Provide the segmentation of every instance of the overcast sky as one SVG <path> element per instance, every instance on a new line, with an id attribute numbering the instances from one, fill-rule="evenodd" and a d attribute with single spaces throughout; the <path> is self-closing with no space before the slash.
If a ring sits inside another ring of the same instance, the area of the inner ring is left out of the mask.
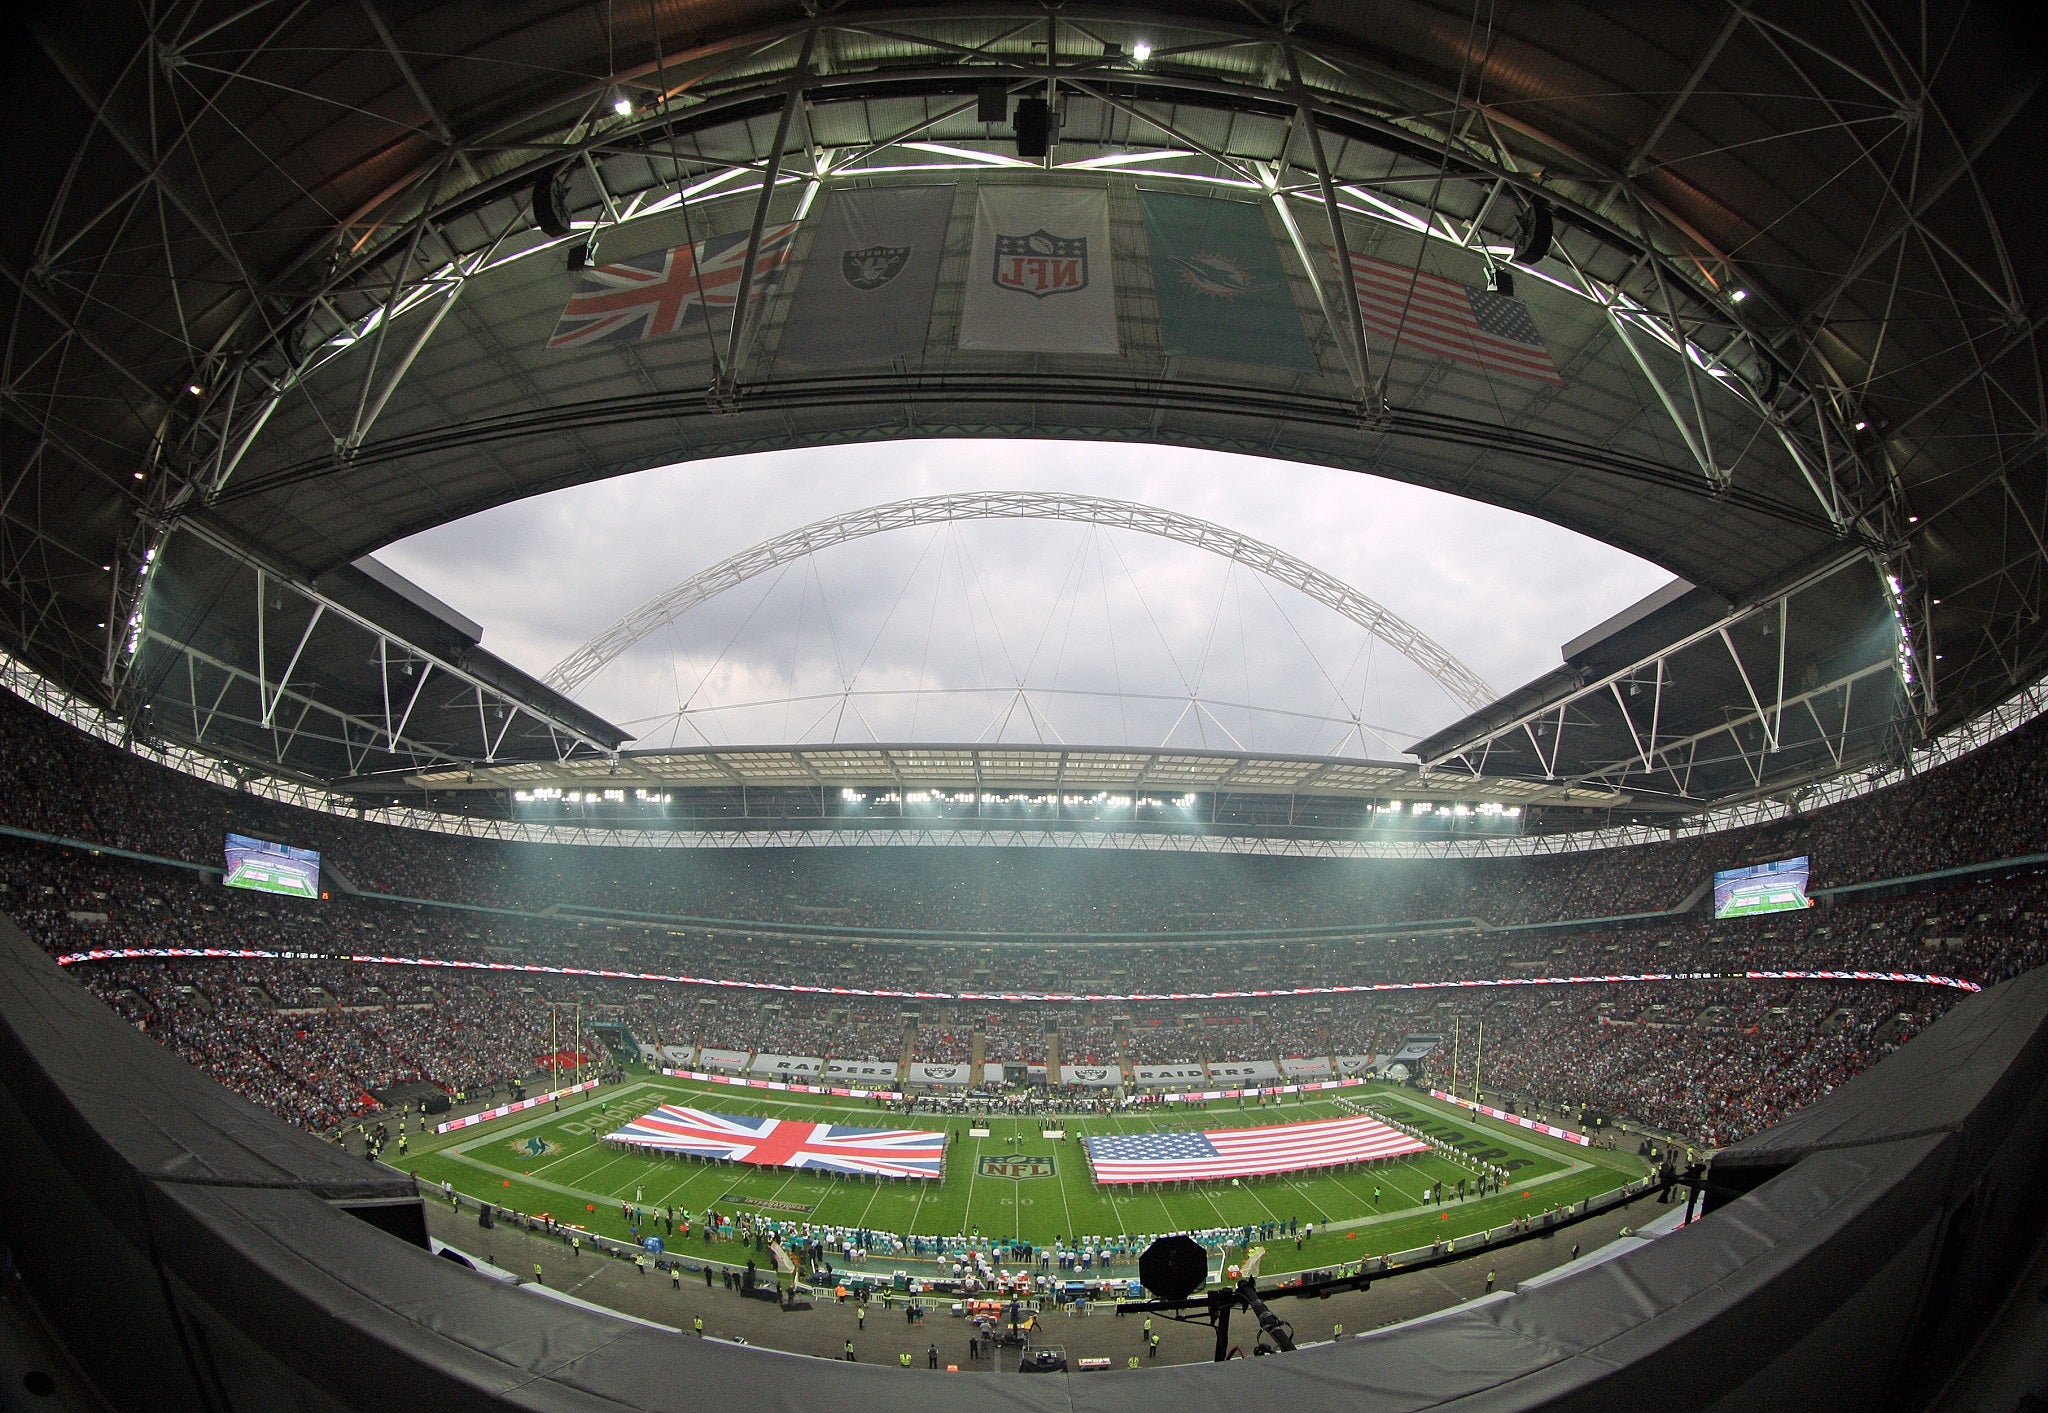
<path id="1" fill-rule="evenodd" d="M 1159 538 L 1061 523 L 983 522 L 899 531 L 836 547 L 744 583 L 648 639 L 579 689 L 578 699 L 652 745 L 1008 739 L 1094 745 L 1172 745 L 1395 758 L 1409 742 L 1464 713 L 1426 674 L 1335 612 L 1216 556 Z M 1011 441 L 915 441 L 768 454 L 660 469 L 533 498 L 399 542 L 377 557 L 486 626 L 485 646 L 537 676 L 640 603 L 738 550 L 815 520 L 906 497 L 986 490 L 1057 490 L 1142 502 L 1221 524 L 1276 546 L 1347 582 L 1442 644 L 1497 690 L 1511 689 L 1558 664 L 1560 644 L 1668 581 L 1670 574 L 1622 552 L 1515 513 L 1353 473 L 1168 447 Z"/>

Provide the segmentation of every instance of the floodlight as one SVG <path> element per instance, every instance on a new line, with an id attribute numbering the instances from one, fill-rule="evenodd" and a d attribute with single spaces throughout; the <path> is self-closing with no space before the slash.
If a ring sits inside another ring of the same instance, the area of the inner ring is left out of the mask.
<path id="1" fill-rule="evenodd" d="M 1134 63 L 1143 64 L 1152 56 L 1152 47 L 1149 43 L 1141 40 L 1134 43 L 1131 52 L 1131 56 Z"/>

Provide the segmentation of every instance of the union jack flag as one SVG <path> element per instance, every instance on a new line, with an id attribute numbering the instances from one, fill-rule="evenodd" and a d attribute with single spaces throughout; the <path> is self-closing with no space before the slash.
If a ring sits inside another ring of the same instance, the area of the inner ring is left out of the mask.
<path id="1" fill-rule="evenodd" d="M 936 1179 L 942 1176 L 945 1137 L 942 1131 L 876 1129 L 723 1113 L 674 1105 L 664 1105 L 608 1135 L 609 1139 L 653 1150 L 768 1167 L 813 1169 L 875 1176 Z"/>
<path id="2" fill-rule="evenodd" d="M 732 308 L 746 263 L 749 233 L 741 231 L 586 269 L 548 344 L 549 348 L 581 347 L 642 341 L 672 334 L 693 307 Z M 765 227 L 754 265 L 756 282 L 772 280 L 787 262 L 797 224 Z"/>
<path id="3" fill-rule="evenodd" d="M 1096 1182 L 1100 1185 L 1253 1176 L 1330 1167 L 1425 1152 L 1428 1145 L 1386 1125 L 1362 1116 L 1337 1119 L 1191 1132 L 1133 1133 L 1083 1139 Z"/>

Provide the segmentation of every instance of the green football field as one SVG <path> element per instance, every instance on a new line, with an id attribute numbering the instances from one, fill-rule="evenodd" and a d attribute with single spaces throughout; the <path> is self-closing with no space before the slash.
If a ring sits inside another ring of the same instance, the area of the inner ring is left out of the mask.
<path id="1" fill-rule="evenodd" d="M 310 882 L 300 870 L 277 867 L 255 860 L 243 860 L 224 881 L 226 886 L 306 898 L 316 897 L 318 891 L 317 884 Z"/>
<path id="2" fill-rule="evenodd" d="M 1266 1273 L 1312 1268 L 1428 1245 L 1612 1190 L 1647 1170 L 1635 1155 L 1562 1143 L 1390 1086 L 1346 1090 L 1343 1095 L 1512 1172 L 1501 1194 L 1438 1205 L 1422 1201 L 1423 1190 L 1441 1179 L 1452 1190 L 1472 1169 L 1432 1152 L 1369 1169 L 1136 1191 L 1097 1188 L 1078 1138 L 1117 1131 L 1187 1130 L 1337 1117 L 1356 1111 L 1329 1099 L 1243 1107 L 1227 1100 L 1203 1110 L 1172 1108 L 1131 1115 L 992 1120 L 988 1138 L 969 1137 L 966 1117 L 896 1113 L 862 1103 L 637 1075 L 574 1102 L 414 1141 L 406 1157 L 387 1147 L 384 1157 L 433 1184 L 447 1181 L 464 1193 L 622 1239 L 630 1237 L 618 1207 L 637 1196 L 644 1207 L 739 1212 L 903 1234 L 1008 1236 L 1041 1244 L 1078 1236 L 1142 1236 L 1289 1219 L 1315 1223 L 1319 1234 L 1299 1252 L 1288 1238 L 1268 1242 Z M 721 1111 L 879 1127 L 945 1128 L 954 1134 L 942 1183 L 878 1181 L 621 1153 L 603 1144 L 601 1136 L 668 1101 Z M 1063 1125 L 1065 1138 L 1044 1139 L 1041 1129 Z"/>

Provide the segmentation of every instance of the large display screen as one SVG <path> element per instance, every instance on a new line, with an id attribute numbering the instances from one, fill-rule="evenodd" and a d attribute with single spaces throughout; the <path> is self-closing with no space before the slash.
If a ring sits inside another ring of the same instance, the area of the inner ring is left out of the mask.
<path id="1" fill-rule="evenodd" d="M 307 898 L 318 898 L 320 894 L 320 855 L 318 851 L 295 848 L 229 832 L 226 836 L 224 882 L 227 886 Z"/>
<path id="2" fill-rule="evenodd" d="M 1809 875 L 1809 860 L 1806 855 L 1743 868 L 1716 872 L 1714 879 L 1714 918 L 1721 919 L 1801 909 L 1813 906 L 1806 892 Z"/>

